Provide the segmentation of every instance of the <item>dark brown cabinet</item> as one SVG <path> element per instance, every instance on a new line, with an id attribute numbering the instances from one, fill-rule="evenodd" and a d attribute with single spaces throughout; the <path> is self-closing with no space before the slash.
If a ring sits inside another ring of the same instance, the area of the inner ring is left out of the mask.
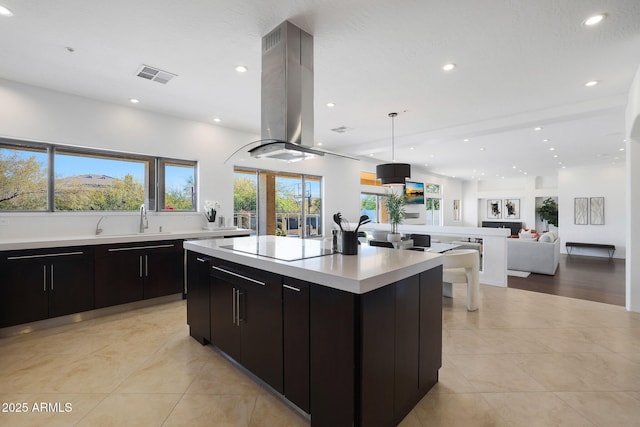
<path id="1" fill-rule="evenodd" d="M 210 324 L 210 282 L 211 258 L 206 256 L 189 251 L 187 254 L 187 321 L 190 331 L 190 335 L 204 345 L 211 341 Z"/>
<path id="2" fill-rule="evenodd" d="M 296 279 L 284 277 L 282 287 L 283 301 L 282 305 L 283 311 L 283 363 L 284 395 L 305 412 L 310 413 L 310 396 L 309 375 L 310 371 L 309 312 L 309 288 L 313 284 Z"/>
<path id="3" fill-rule="evenodd" d="M 96 248 L 95 274 L 95 306 L 99 308 L 177 293 L 183 291 L 183 262 L 181 241 L 160 241 L 156 242 L 133 243 L 101 246 Z"/>
<path id="4" fill-rule="evenodd" d="M 0 327 L 5 327 L 94 309 L 93 256 L 92 247 L 69 247 L 41 250 L 33 250 L 2 252 L 0 263 Z"/>
<path id="5" fill-rule="evenodd" d="M 281 393 L 283 392 L 283 357 L 281 276 L 276 274 L 213 258 L 211 269 L 211 342 L 245 367 Z"/>

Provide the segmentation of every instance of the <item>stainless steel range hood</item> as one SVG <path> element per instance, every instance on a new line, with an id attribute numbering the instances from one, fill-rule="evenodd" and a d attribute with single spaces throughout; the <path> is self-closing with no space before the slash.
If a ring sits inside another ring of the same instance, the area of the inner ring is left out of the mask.
<path id="1" fill-rule="evenodd" d="M 262 38 L 261 123 L 261 144 L 249 151 L 252 157 L 265 158 L 273 158 L 289 161 L 295 161 L 317 156 L 321 156 L 325 153 L 313 148 L 314 121 L 313 102 L 313 37 L 289 21 L 285 21 Z"/>

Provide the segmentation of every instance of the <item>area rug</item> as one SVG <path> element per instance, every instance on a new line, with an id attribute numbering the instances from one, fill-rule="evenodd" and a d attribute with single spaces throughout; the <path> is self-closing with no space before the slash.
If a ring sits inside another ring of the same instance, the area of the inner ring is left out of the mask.
<path id="1" fill-rule="evenodd" d="M 507 274 L 510 276 L 520 277 L 522 278 L 526 278 L 532 273 L 528 272 L 519 271 L 511 270 L 507 270 Z"/>

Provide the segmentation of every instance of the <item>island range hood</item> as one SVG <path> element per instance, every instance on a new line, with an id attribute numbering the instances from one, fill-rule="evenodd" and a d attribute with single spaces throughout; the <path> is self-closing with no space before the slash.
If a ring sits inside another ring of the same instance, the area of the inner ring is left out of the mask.
<path id="1" fill-rule="evenodd" d="M 261 136 L 260 145 L 248 151 L 252 157 L 263 158 L 272 158 L 288 161 L 296 161 L 318 156 L 324 156 L 324 152 L 313 148 L 314 120 L 313 103 L 314 99 L 313 76 L 313 37 L 289 21 L 285 21 L 262 38 L 261 115 Z"/>

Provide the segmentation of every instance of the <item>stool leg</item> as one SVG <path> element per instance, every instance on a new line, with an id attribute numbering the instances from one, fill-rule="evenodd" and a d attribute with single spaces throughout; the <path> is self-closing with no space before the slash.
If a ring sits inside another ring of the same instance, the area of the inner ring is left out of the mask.
<path id="1" fill-rule="evenodd" d="M 443 296 L 450 298 L 453 298 L 453 294 L 452 283 L 444 282 L 443 283 Z"/>

